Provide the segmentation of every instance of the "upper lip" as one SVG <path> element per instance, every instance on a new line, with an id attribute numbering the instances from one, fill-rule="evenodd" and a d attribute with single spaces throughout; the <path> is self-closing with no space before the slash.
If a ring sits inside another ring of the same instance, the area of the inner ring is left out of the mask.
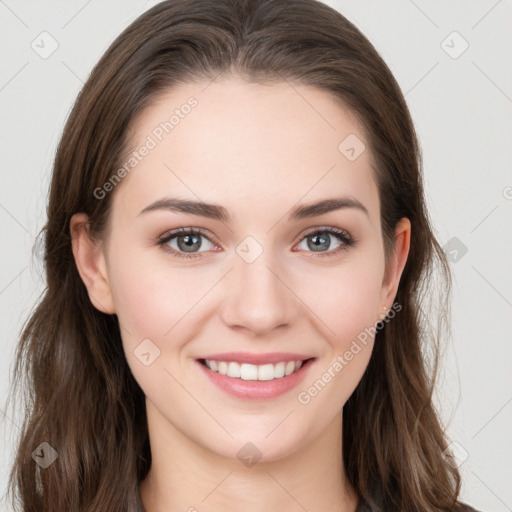
<path id="1" fill-rule="evenodd" d="M 228 362 L 246 363 L 258 365 L 269 364 L 275 364 L 280 362 L 297 361 L 304 361 L 314 357 L 295 353 L 285 352 L 263 353 L 235 352 L 227 352 L 207 355 L 198 359 L 202 359 Z"/>

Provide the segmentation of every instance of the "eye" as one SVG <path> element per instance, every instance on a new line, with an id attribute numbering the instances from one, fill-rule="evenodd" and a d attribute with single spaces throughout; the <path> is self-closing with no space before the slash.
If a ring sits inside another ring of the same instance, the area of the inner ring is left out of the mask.
<path id="1" fill-rule="evenodd" d="M 332 256 L 346 250 L 355 244 L 356 240 L 351 237 L 346 231 L 331 227 L 324 227 L 320 228 L 315 228 L 307 233 L 301 240 L 301 244 L 305 244 L 305 247 L 298 247 L 310 252 L 317 253 L 318 256 Z M 333 248 L 333 238 L 337 238 L 340 243 Z"/>
<path id="2" fill-rule="evenodd" d="M 193 258 L 200 257 L 199 252 L 206 252 L 216 247 L 209 239 L 201 229 L 189 228 L 180 228 L 166 233 L 159 238 L 157 243 L 174 256 L 182 258 Z M 315 256 L 332 256 L 353 246 L 357 242 L 346 231 L 331 227 L 323 227 L 321 228 L 314 228 L 308 232 L 301 238 L 299 248 L 308 252 L 316 253 Z M 338 239 L 339 243 L 334 249 L 332 246 L 333 239 Z M 307 247 L 300 247 L 304 242 Z M 207 240 L 206 244 L 201 240 Z"/>
<path id="3" fill-rule="evenodd" d="M 211 250 L 208 244 L 215 246 L 200 229 L 186 228 L 179 228 L 179 229 L 166 233 L 158 239 L 158 244 L 177 257 L 186 258 L 195 258 L 197 252 L 205 252 L 198 250 L 206 245 L 205 251 Z M 206 244 L 202 243 L 202 239 L 208 240 Z"/>

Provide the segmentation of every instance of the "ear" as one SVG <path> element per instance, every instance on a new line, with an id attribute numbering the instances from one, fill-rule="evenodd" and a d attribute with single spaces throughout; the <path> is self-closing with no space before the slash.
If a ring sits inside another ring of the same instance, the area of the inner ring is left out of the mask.
<path id="1" fill-rule="evenodd" d="M 105 258 L 102 242 L 91 238 L 89 230 L 88 218 L 86 214 L 79 213 L 72 216 L 70 223 L 70 230 L 72 241 L 72 248 L 74 257 L 78 272 L 88 291 L 89 298 L 96 309 L 107 314 L 115 314 L 115 309 L 113 299 L 109 283 Z"/>
<path id="2" fill-rule="evenodd" d="M 394 248 L 389 260 L 382 283 L 381 296 L 381 303 L 383 314 L 381 319 L 385 316 L 392 306 L 396 296 L 401 276 L 406 263 L 409 252 L 410 244 L 411 224 L 409 219 L 404 216 L 398 223 L 395 229 L 394 244 Z"/>

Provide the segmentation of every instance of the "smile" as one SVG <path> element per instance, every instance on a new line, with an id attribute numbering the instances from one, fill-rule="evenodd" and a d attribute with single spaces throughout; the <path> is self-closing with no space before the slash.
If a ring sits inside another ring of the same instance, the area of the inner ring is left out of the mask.
<path id="1" fill-rule="evenodd" d="M 208 381 L 223 392 L 240 399 L 265 400 L 273 399 L 294 389 L 302 382 L 310 368 L 314 365 L 316 358 L 298 359 L 284 361 L 275 358 L 275 362 L 269 362 L 267 357 L 263 364 L 255 364 L 242 361 L 252 358 L 248 357 L 241 358 L 237 361 L 227 361 L 209 357 L 207 358 L 196 359 L 196 364 Z M 298 353 L 295 357 L 301 357 Z M 253 360 L 258 358 L 254 356 Z"/>
<path id="2" fill-rule="evenodd" d="M 257 365 L 248 363 L 244 363 L 210 360 L 206 359 L 201 361 L 209 369 L 222 375 L 226 375 L 229 377 L 250 381 L 267 381 L 282 378 L 291 374 L 299 370 L 305 361 L 284 361 L 273 364 L 269 364 Z"/>

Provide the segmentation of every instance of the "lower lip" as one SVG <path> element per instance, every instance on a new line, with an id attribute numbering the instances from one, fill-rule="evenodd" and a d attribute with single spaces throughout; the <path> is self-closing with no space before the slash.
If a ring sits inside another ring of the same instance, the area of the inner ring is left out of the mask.
<path id="1" fill-rule="evenodd" d="M 265 400 L 274 398 L 283 394 L 297 386 L 304 378 L 309 369 L 314 362 L 313 358 L 302 365 L 299 370 L 287 376 L 267 381 L 242 380 L 244 379 L 230 377 L 211 370 L 196 359 L 196 362 L 204 373 L 216 386 L 235 397 L 240 398 L 254 400 Z"/>

